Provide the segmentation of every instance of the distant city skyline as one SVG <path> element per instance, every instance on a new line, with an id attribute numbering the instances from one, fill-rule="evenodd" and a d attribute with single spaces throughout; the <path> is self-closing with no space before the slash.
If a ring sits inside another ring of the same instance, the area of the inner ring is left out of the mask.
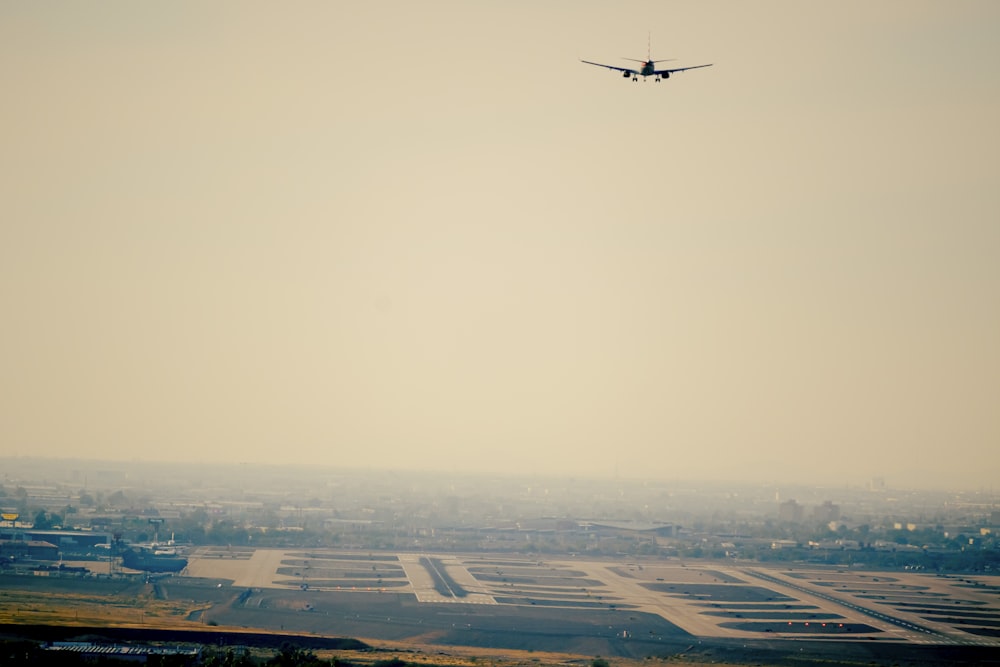
<path id="1" fill-rule="evenodd" d="M 984 494 L 991 498 L 1000 491 L 996 484 L 954 484 L 938 478 L 928 477 L 926 481 L 857 475 L 825 479 L 821 475 L 782 479 L 766 476 L 698 477 L 681 470 L 677 475 L 629 473 L 625 474 L 611 470 L 592 472 L 548 471 L 469 468 L 402 467 L 321 463 L 236 461 L 206 458 L 199 460 L 137 458 L 125 459 L 29 456 L 0 456 L 0 486 L 19 482 L 24 470 L 33 471 L 46 479 L 68 481 L 53 474 L 55 470 L 73 470 L 76 480 L 86 486 L 107 486 L 108 477 L 122 482 L 132 479 L 132 474 L 141 470 L 140 479 L 146 480 L 165 469 L 175 472 L 193 466 L 204 472 L 211 470 L 219 474 L 240 473 L 248 475 L 300 475 L 304 473 L 337 476 L 357 474 L 361 476 L 377 475 L 414 481 L 437 478 L 443 480 L 466 479 L 470 485 L 484 479 L 530 481 L 542 484 L 606 484 L 649 485 L 680 490 L 699 488 L 706 489 L 724 487 L 736 494 L 745 489 L 770 489 L 775 495 L 775 503 L 801 496 L 803 490 L 844 492 L 871 491 L 890 494 L 898 492 L 951 492 Z"/>
<path id="2" fill-rule="evenodd" d="M 600 476 L 860 484 L 878 475 L 898 487 L 986 488 L 1000 469 L 1000 186 L 995 158 L 1000 152 L 1000 4 L 991 1 L 855 0 L 828 5 L 772 0 L 751 4 L 714 1 L 696 3 L 468 2 L 266 4 L 9 2 L 0 6 L 0 144 L 0 449 L 5 455 L 207 462 L 214 461 Z M 714 66 L 643 84 L 580 62 L 645 56 L 649 36 L 654 57 Z"/>

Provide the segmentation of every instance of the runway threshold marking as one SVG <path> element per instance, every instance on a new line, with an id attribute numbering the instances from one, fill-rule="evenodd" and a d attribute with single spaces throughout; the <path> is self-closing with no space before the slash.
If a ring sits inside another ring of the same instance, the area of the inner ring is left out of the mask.
<path id="1" fill-rule="evenodd" d="M 433 578 L 421 560 L 423 558 L 431 559 L 430 555 L 412 554 L 399 554 L 398 558 L 418 602 L 431 603 L 480 604 L 498 604 L 493 597 L 482 593 L 469 593 L 465 598 L 458 598 L 454 596 L 444 596 L 436 590 Z"/>

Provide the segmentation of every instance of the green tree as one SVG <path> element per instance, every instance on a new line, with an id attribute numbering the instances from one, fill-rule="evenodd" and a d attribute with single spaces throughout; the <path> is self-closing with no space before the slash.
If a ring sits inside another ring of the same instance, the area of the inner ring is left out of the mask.
<path id="1" fill-rule="evenodd" d="M 407 663 L 398 657 L 395 657 L 390 659 L 376 661 L 372 667 L 406 667 Z"/>
<path id="2" fill-rule="evenodd" d="M 129 503 L 127 498 L 122 490 L 118 490 L 107 497 L 107 503 L 113 507 L 125 506 Z"/>
<path id="3" fill-rule="evenodd" d="M 45 657 L 39 644 L 35 642 L 23 640 L 12 640 L 8 641 L 0 641 L 0 664 L 13 667 L 22 665 L 29 666 L 41 664 L 45 664 Z"/>
<path id="4" fill-rule="evenodd" d="M 33 526 L 35 530 L 47 530 L 51 528 L 53 524 L 49 516 L 43 508 L 34 516 Z"/>
<path id="5" fill-rule="evenodd" d="M 248 667 L 256 664 L 248 654 L 244 653 L 238 656 L 234 653 L 233 649 L 229 648 L 224 652 L 213 653 L 204 657 L 203 664 L 207 667 Z"/>
<path id="6" fill-rule="evenodd" d="M 317 658 L 312 652 L 301 649 L 287 642 L 282 645 L 280 652 L 265 663 L 268 667 L 321 667 L 329 664 Z"/>

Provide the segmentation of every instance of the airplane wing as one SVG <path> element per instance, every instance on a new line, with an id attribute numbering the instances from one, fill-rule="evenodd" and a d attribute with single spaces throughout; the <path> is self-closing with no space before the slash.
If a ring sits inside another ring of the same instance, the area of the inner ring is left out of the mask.
<path id="1" fill-rule="evenodd" d="M 622 72 L 626 72 L 633 75 L 637 75 L 640 73 L 636 70 L 631 68 L 620 67 L 593 62 L 589 61 L 582 60 L 580 61 L 584 63 L 602 67 L 613 70 Z"/>
<path id="2" fill-rule="evenodd" d="M 660 76 L 668 75 L 675 72 L 678 72 L 705 67 L 712 66 L 712 64 L 705 64 L 703 65 L 669 69 L 656 70 L 652 73 L 655 75 L 662 75 Z"/>

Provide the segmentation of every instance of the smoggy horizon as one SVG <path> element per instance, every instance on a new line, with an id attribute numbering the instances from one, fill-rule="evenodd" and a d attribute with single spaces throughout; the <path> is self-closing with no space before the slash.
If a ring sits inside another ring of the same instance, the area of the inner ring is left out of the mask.
<path id="1" fill-rule="evenodd" d="M 229 460 L 107 459 L 78 457 L 0 456 L 0 465 L 5 471 L 0 484 L 27 479 L 58 481 L 60 474 L 70 474 L 88 486 L 87 470 L 101 478 L 113 472 L 139 474 L 138 480 L 149 480 L 151 475 L 197 471 L 208 475 L 228 472 L 237 475 L 310 475 L 339 477 L 345 475 L 397 477 L 418 484 L 423 480 L 464 480 L 472 485 L 478 480 L 509 480 L 517 482 L 600 484 L 633 484 L 669 487 L 684 490 L 728 488 L 734 493 L 755 488 L 780 490 L 807 489 L 825 489 L 841 491 L 907 492 L 945 492 L 987 494 L 991 499 L 996 490 L 994 484 L 955 484 L 930 476 L 923 480 L 908 480 L 878 475 L 866 477 L 860 474 L 843 478 L 826 478 L 808 475 L 800 478 L 750 477 L 693 477 L 680 470 L 676 475 L 664 474 L 643 475 L 634 471 L 625 474 L 613 469 L 581 474 L 552 471 L 489 469 L 442 469 L 426 467 L 394 467 L 390 465 L 339 465 L 326 462 L 321 463 L 233 461 Z M 162 479 L 169 484 L 171 477 Z"/>
<path id="2" fill-rule="evenodd" d="M 852 1 L 825 6 L 770 0 L 756 4 L 631 2 L 296 4 L 7 3 L 0 8 L 0 133 L 5 159 L 0 162 L 0 449 L 5 455 L 308 465 L 566 475 L 859 484 L 880 476 L 901 487 L 987 487 L 1000 469 L 1000 195 L 995 158 L 1000 152 L 999 4 L 991 2 Z M 675 66 L 714 64 L 657 82 L 632 82 L 580 59 L 622 66 L 647 54 Z"/>

